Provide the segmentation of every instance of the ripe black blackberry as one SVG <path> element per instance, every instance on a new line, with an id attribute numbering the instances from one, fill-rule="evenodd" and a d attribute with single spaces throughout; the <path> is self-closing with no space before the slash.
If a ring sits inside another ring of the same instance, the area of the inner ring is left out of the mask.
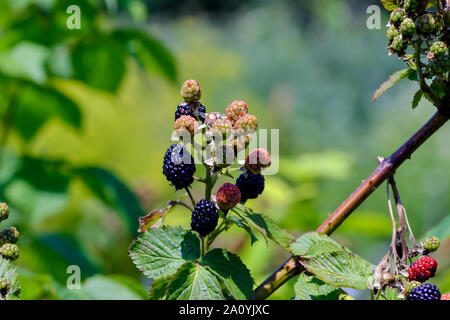
<path id="1" fill-rule="evenodd" d="M 195 118 L 194 112 L 192 106 L 184 102 L 177 106 L 177 110 L 175 112 L 175 121 L 182 116 L 185 115 L 191 116 Z"/>
<path id="2" fill-rule="evenodd" d="M 419 286 L 412 289 L 410 293 L 408 295 L 407 300 L 440 300 L 441 296 L 441 294 L 439 290 L 435 285 L 431 284 L 423 284 Z"/>
<path id="3" fill-rule="evenodd" d="M 218 211 L 214 203 L 205 199 L 202 199 L 196 204 L 192 213 L 191 222 L 191 228 L 202 236 L 205 237 L 215 229 L 219 218 Z"/>
<path id="4" fill-rule="evenodd" d="M 240 175 L 236 182 L 236 186 L 240 189 L 241 193 L 241 203 L 245 203 L 249 199 L 255 199 L 263 192 L 265 184 L 265 180 L 263 175 L 259 174 L 255 174 L 248 172 Z"/>
<path id="5" fill-rule="evenodd" d="M 194 181 L 193 176 L 196 170 L 194 160 L 187 150 L 182 146 L 178 144 L 172 144 L 168 149 L 165 154 L 163 164 L 163 173 L 168 181 L 178 190 L 184 188 L 188 186 Z"/>

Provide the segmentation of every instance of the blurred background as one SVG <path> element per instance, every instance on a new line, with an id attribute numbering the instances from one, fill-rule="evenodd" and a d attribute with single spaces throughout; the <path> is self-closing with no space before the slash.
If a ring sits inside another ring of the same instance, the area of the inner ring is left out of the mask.
<path id="1" fill-rule="evenodd" d="M 255 211 L 267 214 L 296 236 L 315 229 L 377 166 L 376 156 L 388 156 L 421 126 L 436 110 L 425 100 L 413 111 L 410 106 L 417 84 L 405 80 L 372 104 L 372 93 L 390 74 L 405 66 L 397 58 L 387 56 L 385 27 L 389 14 L 382 8 L 381 30 L 368 30 L 366 8 L 377 1 L 230 0 L 226 1 L 200 0 L 76 0 L 81 10 L 81 29 L 68 30 L 66 10 L 73 1 L 59 0 L 2 0 L 0 7 L 0 199 L 11 206 L 11 215 L 1 228 L 13 225 L 21 231 L 19 269 L 23 299 L 145 299 L 148 283 L 128 258 L 127 247 L 137 235 L 138 218 L 178 197 L 162 174 L 162 157 L 170 142 L 176 105 L 182 101 L 178 90 L 185 79 L 199 80 L 203 90 L 202 102 L 209 111 L 223 111 L 233 99 L 245 100 L 263 128 L 280 128 L 280 169 L 277 175 L 266 177 L 266 189 L 261 197 L 248 203 Z M 447 240 L 433 257 L 439 261 L 438 274 L 432 281 L 444 292 L 450 292 L 450 150 L 449 146 L 450 126 L 445 126 L 396 172 L 397 182 L 416 238 L 433 235 Z M 387 251 L 391 229 L 384 187 L 380 187 L 332 236 L 375 265 Z M 286 250 L 260 240 L 250 247 L 250 239 L 241 231 L 232 229 L 216 243 L 238 254 L 248 264 L 257 285 L 290 255 Z M 80 265 L 83 284 L 81 290 L 67 290 L 66 285 L 68 265 Z M 167 224 L 189 226 L 189 217 L 182 208 L 169 213 Z M 293 297 L 292 281 L 273 294 L 272 299 L 289 299 Z M 202 190 L 194 187 L 194 197 L 200 199 Z M 357 297 L 367 297 L 365 292 L 351 292 Z"/>

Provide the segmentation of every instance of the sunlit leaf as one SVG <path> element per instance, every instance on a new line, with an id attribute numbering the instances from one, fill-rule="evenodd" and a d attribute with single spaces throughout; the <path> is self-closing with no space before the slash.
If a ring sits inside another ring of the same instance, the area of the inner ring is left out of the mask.
<path id="1" fill-rule="evenodd" d="M 311 276 L 307 276 L 304 272 L 298 276 L 296 283 L 294 284 L 295 300 L 339 300 L 340 290 L 333 286 L 329 285 L 318 279 Z"/>
<path id="2" fill-rule="evenodd" d="M 402 69 L 392 74 L 375 92 L 373 96 L 372 101 L 376 101 L 379 97 L 385 93 L 390 89 L 398 82 L 404 78 L 412 76 L 417 71 L 410 69 Z"/>

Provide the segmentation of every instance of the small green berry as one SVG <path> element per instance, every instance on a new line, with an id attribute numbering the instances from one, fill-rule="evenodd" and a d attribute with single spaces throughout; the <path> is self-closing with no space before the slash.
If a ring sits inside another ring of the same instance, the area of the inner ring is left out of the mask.
<path id="1" fill-rule="evenodd" d="M 413 280 L 408 282 L 405 288 L 405 290 L 407 294 L 413 289 L 421 285 L 422 283 L 418 281 Z"/>
<path id="2" fill-rule="evenodd" d="M 0 291 L 3 290 L 7 289 L 9 285 L 9 283 L 7 279 L 5 278 L 1 278 L 0 281 Z"/>
<path id="3" fill-rule="evenodd" d="M 4 243 L 0 249 L 0 252 L 1 254 L 4 258 L 12 260 L 16 260 L 19 256 L 19 249 L 17 245 L 13 244 L 6 243 L 5 245 Z"/>
<path id="4" fill-rule="evenodd" d="M 396 36 L 400 35 L 400 31 L 394 26 L 392 25 L 388 27 L 387 32 L 387 37 L 389 40 L 393 40 Z"/>
<path id="5" fill-rule="evenodd" d="M 419 7 L 419 0 L 404 0 L 403 4 L 403 8 L 407 11 L 412 13 L 416 13 Z"/>
<path id="6" fill-rule="evenodd" d="M 406 49 L 407 43 L 404 39 L 403 41 L 403 37 L 400 35 L 401 36 L 396 36 L 392 41 L 391 45 L 391 49 L 396 52 L 402 52 Z"/>
<path id="7" fill-rule="evenodd" d="M 405 18 L 406 14 L 405 10 L 404 10 L 400 8 L 397 8 L 391 12 L 390 19 L 393 22 L 400 22 Z"/>
<path id="8" fill-rule="evenodd" d="M 415 23 L 417 27 L 421 32 L 426 33 L 431 33 L 436 29 L 438 25 L 436 20 L 434 16 L 430 13 L 426 13 L 416 19 Z"/>
<path id="9" fill-rule="evenodd" d="M 438 42 L 434 42 L 432 46 L 430 48 L 430 52 L 433 53 L 434 56 L 440 56 L 444 55 L 447 51 L 447 46 L 445 42 L 441 41 L 436 41 Z"/>
<path id="10" fill-rule="evenodd" d="M 427 238 L 423 243 L 423 247 L 427 250 L 431 252 L 435 251 L 439 248 L 440 244 L 440 240 L 439 239 L 435 237 L 430 237 L 432 238 Z"/>
<path id="11" fill-rule="evenodd" d="M 404 35 L 411 35 L 415 33 L 416 27 L 414 22 L 411 18 L 407 18 L 403 20 L 400 26 L 400 29 Z"/>
<path id="12" fill-rule="evenodd" d="M 9 207 L 6 203 L 0 202 L 0 222 L 7 219 L 9 216 L 10 211 Z"/>
<path id="13" fill-rule="evenodd" d="M 198 102 L 200 100 L 202 91 L 200 86 L 198 82 L 195 80 L 191 79 L 185 81 L 182 86 L 181 91 L 180 93 L 183 98 L 185 102 L 190 103 Z"/>

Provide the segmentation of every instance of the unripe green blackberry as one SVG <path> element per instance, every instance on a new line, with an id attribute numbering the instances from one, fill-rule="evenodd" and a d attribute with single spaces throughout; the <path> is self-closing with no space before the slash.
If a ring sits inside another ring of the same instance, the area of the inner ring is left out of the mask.
<path id="1" fill-rule="evenodd" d="M 2 245 L 6 243 L 12 243 L 12 244 L 16 243 L 18 239 L 20 234 L 19 233 L 15 227 L 10 227 L 6 229 L 5 229 L 0 232 L 0 245 Z"/>
<path id="2" fill-rule="evenodd" d="M 401 36 L 396 36 L 392 41 L 391 46 L 390 46 L 393 51 L 398 53 L 402 52 L 406 49 L 407 43 L 404 39 L 403 41 L 403 37 L 400 35 Z"/>
<path id="3" fill-rule="evenodd" d="M 442 55 L 444 56 L 439 56 L 434 58 L 431 63 L 432 70 L 437 74 L 442 74 L 446 73 L 450 71 L 450 60 L 448 55 Z"/>
<path id="4" fill-rule="evenodd" d="M 218 135 L 227 136 L 231 134 L 233 130 L 233 126 L 230 120 L 226 119 L 215 119 L 217 120 L 213 123 L 211 128 L 214 135 Z"/>
<path id="5" fill-rule="evenodd" d="M 255 115 L 247 114 L 238 119 L 235 123 L 234 128 L 236 131 L 243 132 L 252 132 L 256 130 L 258 125 L 258 121 Z"/>
<path id="6" fill-rule="evenodd" d="M 191 116 L 187 115 L 183 115 L 175 121 L 174 125 L 174 129 L 178 132 L 181 132 L 185 130 L 189 132 L 191 134 L 189 135 L 194 135 L 196 132 L 199 125 L 198 121 L 194 118 Z"/>
<path id="7" fill-rule="evenodd" d="M 232 102 L 231 102 L 226 109 L 227 118 L 230 120 L 233 125 L 234 125 L 237 120 L 241 117 L 247 114 L 248 110 L 248 106 L 246 102 L 240 100 L 236 100 Z"/>
<path id="8" fill-rule="evenodd" d="M 431 33 L 436 29 L 438 25 L 436 20 L 434 16 L 430 13 L 425 13 L 416 19 L 415 23 L 417 28 L 423 33 Z"/>
<path id="9" fill-rule="evenodd" d="M 414 22 L 411 18 L 407 18 L 403 20 L 400 26 L 400 29 L 403 34 L 408 36 L 414 34 L 415 32 L 416 27 Z"/>
<path id="10" fill-rule="evenodd" d="M 410 294 L 408 293 L 412 291 L 411 290 L 421 285 L 422 284 L 421 282 L 412 280 L 413 281 L 409 281 L 405 287 L 406 294 Z"/>
<path id="11" fill-rule="evenodd" d="M 400 8 L 396 8 L 391 12 L 390 19 L 393 22 L 401 22 L 404 18 L 406 15 L 406 11 Z"/>
<path id="12" fill-rule="evenodd" d="M 186 80 L 183 84 L 181 88 L 181 95 L 183 98 L 185 102 L 190 103 L 198 102 L 200 100 L 201 96 L 201 88 L 199 84 L 196 80 L 190 79 L 191 80 Z"/>
<path id="13" fill-rule="evenodd" d="M 7 219 L 9 217 L 9 213 L 10 211 L 9 207 L 6 203 L 0 202 L 0 222 Z"/>
<path id="14" fill-rule="evenodd" d="M 393 40 L 395 37 L 400 35 L 400 31 L 394 26 L 392 25 L 387 28 L 387 37 L 389 40 Z"/>
<path id="15" fill-rule="evenodd" d="M 445 42 L 441 41 L 436 41 L 438 42 L 434 42 L 433 44 L 430 48 L 430 52 L 435 56 L 440 56 L 444 55 L 447 51 L 447 46 Z"/>
<path id="16" fill-rule="evenodd" d="M 440 244 L 440 240 L 439 239 L 435 237 L 430 237 L 432 238 L 427 238 L 423 243 L 423 247 L 427 250 L 431 252 L 435 251 L 439 248 Z"/>
<path id="17" fill-rule="evenodd" d="M 16 260 L 19 256 L 19 250 L 18 246 L 14 244 L 6 243 L 5 245 L 4 243 L 0 249 L 0 252 L 3 257 L 7 259 L 14 260 Z"/>
<path id="18" fill-rule="evenodd" d="M 416 13 L 418 11 L 419 7 L 419 0 L 404 0 L 403 4 L 403 8 L 407 11 L 412 13 Z"/>
<path id="19" fill-rule="evenodd" d="M 5 278 L 1 278 L 0 281 L 0 291 L 2 291 L 8 288 L 9 284 L 8 280 Z"/>
<path id="20" fill-rule="evenodd" d="M 271 158 L 270 154 L 266 149 L 260 148 L 252 151 L 248 154 L 245 160 L 245 166 L 247 170 L 253 173 L 258 174 L 262 171 L 260 170 L 263 169 L 271 165 Z"/>

